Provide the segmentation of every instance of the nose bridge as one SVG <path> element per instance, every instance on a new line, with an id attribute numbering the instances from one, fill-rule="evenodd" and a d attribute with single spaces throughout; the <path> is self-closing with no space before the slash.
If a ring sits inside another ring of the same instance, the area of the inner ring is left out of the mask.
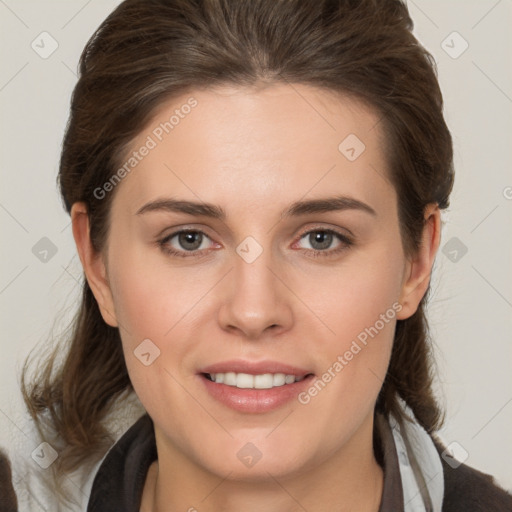
<path id="1" fill-rule="evenodd" d="M 272 248 L 268 245 L 264 246 L 251 237 L 247 237 L 237 247 L 234 257 L 234 267 L 231 276 L 229 296 L 222 306 L 222 310 L 220 318 L 224 328 L 241 330 L 248 337 L 254 338 L 258 336 L 270 326 L 287 327 L 291 320 L 291 313 L 286 296 L 286 289 L 274 274 L 275 263 Z"/>
<path id="2" fill-rule="evenodd" d="M 271 296 L 275 295 L 275 278 L 271 271 L 273 258 L 271 249 L 267 247 L 260 254 L 254 257 L 252 253 L 256 250 L 252 248 L 245 254 L 240 254 L 244 248 L 241 245 L 237 251 L 238 256 L 235 260 L 234 276 L 235 284 L 235 292 L 243 297 L 247 296 L 252 297 L 259 301 L 264 298 L 263 295 L 268 295 L 267 299 Z"/>

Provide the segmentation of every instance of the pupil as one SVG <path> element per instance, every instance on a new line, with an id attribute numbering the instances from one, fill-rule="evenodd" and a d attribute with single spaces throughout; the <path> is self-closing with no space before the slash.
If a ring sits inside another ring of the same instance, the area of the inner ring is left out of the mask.
<path id="1" fill-rule="evenodd" d="M 321 232 L 317 232 L 310 235 L 310 242 L 314 249 L 324 249 L 328 248 L 331 244 L 333 235 L 331 233 Z M 320 244 L 318 245 L 315 248 L 315 244 Z"/>
<path id="2" fill-rule="evenodd" d="M 184 249 L 193 250 L 199 248 L 201 244 L 201 233 L 181 233 L 179 236 L 179 241 Z"/>

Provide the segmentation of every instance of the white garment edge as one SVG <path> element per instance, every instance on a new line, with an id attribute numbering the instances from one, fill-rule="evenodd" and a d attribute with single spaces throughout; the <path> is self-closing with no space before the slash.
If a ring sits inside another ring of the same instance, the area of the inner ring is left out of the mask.
<path id="1" fill-rule="evenodd" d="M 404 512 L 441 512 L 444 493 L 444 475 L 440 456 L 431 437 L 417 421 L 409 407 L 401 400 L 402 408 L 411 421 L 404 420 L 401 424 L 391 415 L 389 420 L 396 446 L 404 498 Z"/>

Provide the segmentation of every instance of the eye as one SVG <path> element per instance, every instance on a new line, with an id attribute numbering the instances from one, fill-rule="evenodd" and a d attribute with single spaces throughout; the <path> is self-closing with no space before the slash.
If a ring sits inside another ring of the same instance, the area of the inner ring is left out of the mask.
<path id="1" fill-rule="evenodd" d="M 158 241 L 158 244 L 163 252 L 171 256 L 184 257 L 200 257 L 205 255 L 211 247 L 207 242 L 212 240 L 203 231 L 190 229 L 177 231 Z M 298 247 L 303 249 L 313 257 L 322 256 L 326 257 L 335 255 L 353 245 L 353 241 L 348 236 L 331 229 L 315 229 L 307 232 L 302 235 L 297 243 L 305 242 L 306 246 Z"/>
<path id="2" fill-rule="evenodd" d="M 168 254 L 181 257 L 196 256 L 198 252 L 209 248 L 206 240 L 210 240 L 206 234 L 199 230 L 180 230 L 169 235 L 158 242 L 163 251 Z"/>
<path id="3" fill-rule="evenodd" d="M 344 250 L 353 245 L 353 241 L 347 236 L 334 230 L 328 229 L 315 229 L 307 232 L 302 235 L 298 243 L 304 241 L 307 245 L 300 247 L 309 251 L 315 256 L 328 256 L 336 254 Z M 333 249 L 333 244 L 335 244 Z"/>

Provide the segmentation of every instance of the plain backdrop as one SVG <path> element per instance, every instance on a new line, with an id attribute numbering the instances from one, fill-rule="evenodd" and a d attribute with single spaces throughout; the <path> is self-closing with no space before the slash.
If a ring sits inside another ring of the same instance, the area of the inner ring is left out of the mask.
<path id="1" fill-rule="evenodd" d="M 445 213 L 441 247 L 435 266 L 429 312 L 437 357 L 439 398 L 446 408 L 446 424 L 440 435 L 466 463 L 495 476 L 501 484 L 512 491 L 512 264 L 512 35 L 512 0 L 409 0 L 408 5 L 415 24 L 415 34 L 436 60 L 445 102 L 445 115 L 454 140 L 456 181 L 449 211 Z M 20 369 L 31 348 L 46 341 L 52 329 L 65 327 L 77 304 L 81 268 L 74 245 L 68 217 L 61 204 L 56 185 L 59 157 L 79 55 L 89 36 L 119 2 L 115 0 L 0 0 L 1 67 L 0 72 L 1 167 L 0 220 L 2 241 L 0 282 L 1 322 L 0 395 L 0 446 L 10 446 L 9 432 L 15 426 L 21 433 L 26 420 L 18 384 Z"/>

